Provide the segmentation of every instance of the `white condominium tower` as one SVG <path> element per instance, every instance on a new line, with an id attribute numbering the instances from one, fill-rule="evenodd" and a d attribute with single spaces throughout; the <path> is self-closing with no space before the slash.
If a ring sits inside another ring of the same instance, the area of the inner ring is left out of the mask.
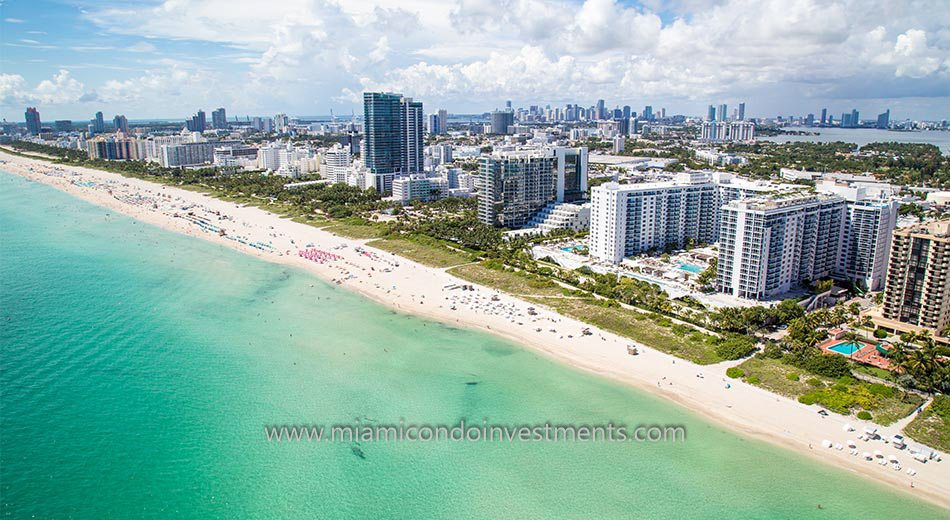
<path id="1" fill-rule="evenodd" d="M 719 255 L 716 286 L 719 291 L 743 298 L 764 299 L 782 294 L 801 283 L 831 276 L 835 271 L 846 219 L 847 206 L 844 199 L 837 196 L 807 194 L 797 195 L 782 195 L 732 201 L 724 206 L 721 213 Z"/>
<path id="2" fill-rule="evenodd" d="M 747 121 L 735 121 L 731 122 L 721 121 L 716 122 L 708 121 L 702 123 L 700 137 L 700 141 L 711 142 L 723 142 L 750 141 L 754 140 L 755 127 L 754 123 Z"/>
<path id="3" fill-rule="evenodd" d="M 620 263 L 624 257 L 652 250 L 662 250 L 668 246 L 681 247 L 688 238 L 698 242 L 713 242 L 719 209 L 717 186 L 709 180 L 708 175 L 701 172 L 688 172 L 678 176 L 676 182 L 650 183 L 623 185 L 611 182 L 592 189 L 591 225 L 589 242 L 590 256 L 612 263 Z"/>
<path id="4" fill-rule="evenodd" d="M 851 280 L 869 290 L 875 291 L 884 289 L 892 237 L 898 216 L 898 202 L 892 198 L 894 187 L 886 184 L 854 183 L 851 185 L 825 181 L 817 184 L 818 192 L 842 196 L 847 202 L 848 212 L 836 271 L 839 277 Z"/>

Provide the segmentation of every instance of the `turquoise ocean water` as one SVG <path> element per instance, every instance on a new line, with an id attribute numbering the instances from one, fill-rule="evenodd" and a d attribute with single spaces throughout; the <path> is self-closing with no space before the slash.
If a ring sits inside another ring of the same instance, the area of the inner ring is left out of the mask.
<path id="1" fill-rule="evenodd" d="M 844 472 L 723 430 L 661 399 L 570 369 L 501 339 L 398 314 L 295 269 L 267 263 L 203 241 L 154 228 L 12 175 L 0 173 L 0 496 L 3 517 L 78 518 L 198 517 L 317 518 L 784 518 L 950 518 L 945 512 Z M 688 441 L 676 444 L 592 443 L 399 443 L 362 443 L 362 457 L 349 443 L 269 444 L 262 433 L 265 423 L 339 423 L 359 417 L 366 421 L 452 423 L 462 417 L 501 423 L 568 422 L 678 423 L 688 427 Z"/>

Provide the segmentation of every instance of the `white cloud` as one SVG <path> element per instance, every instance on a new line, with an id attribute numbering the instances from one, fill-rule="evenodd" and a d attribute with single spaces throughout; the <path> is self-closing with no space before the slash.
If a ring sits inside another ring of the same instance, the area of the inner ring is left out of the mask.
<path id="1" fill-rule="evenodd" d="M 146 39 L 125 50 L 150 53 L 161 50 L 164 40 L 200 41 L 227 47 L 229 57 L 220 59 L 243 72 L 213 81 L 218 90 L 208 91 L 209 77 L 215 77 L 214 60 L 194 57 L 212 70 L 180 65 L 176 71 L 153 68 L 141 77 L 109 81 L 96 87 L 102 98 L 142 102 L 134 83 L 141 80 L 158 104 L 195 98 L 206 91 L 211 102 L 223 96 L 252 110 L 263 105 L 306 113 L 311 107 L 358 101 L 361 89 L 386 88 L 445 104 L 491 104 L 507 98 L 545 102 L 589 102 L 597 98 L 618 100 L 649 99 L 704 100 L 766 93 L 782 100 L 792 96 L 837 96 L 849 88 L 857 98 L 874 84 L 877 93 L 895 96 L 940 96 L 941 87 L 950 92 L 950 11 L 943 0 L 917 0 L 912 8 L 886 0 L 647 0 L 641 8 L 613 0 L 370 0 L 349 3 L 341 0 L 288 0 L 262 5 L 256 0 L 167 0 L 157 5 L 123 4 L 122 8 L 94 8 L 85 16 L 105 31 Z M 174 82 L 184 72 L 184 85 Z"/>
<path id="2" fill-rule="evenodd" d="M 20 74 L 0 74 L 0 99 L 4 105 L 30 104 L 60 105 L 80 102 L 87 93 L 83 83 L 72 77 L 68 70 L 61 69 L 50 79 L 41 80 L 34 88 L 29 88 L 25 79 Z"/>
<path id="3" fill-rule="evenodd" d="M 146 42 L 142 41 L 143 42 L 138 42 L 124 49 L 130 52 L 150 53 L 158 51 L 154 44 Z"/>

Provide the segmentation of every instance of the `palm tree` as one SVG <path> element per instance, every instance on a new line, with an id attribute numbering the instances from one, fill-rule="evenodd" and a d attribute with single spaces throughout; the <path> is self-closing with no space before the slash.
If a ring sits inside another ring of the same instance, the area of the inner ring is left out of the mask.
<path id="1" fill-rule="evenodd" d="M 866 336 L 869 342 L 873 342 L 871 339 L 871 330 L 874 326 L 874 323 L 870 316 L 865 315 L 858 320 L 859 327 L 863 327 L 868 333 Z"/>
<path id="2" fill-rule="evenodd" d="M 859 336 L 855 331 L 849 331 L 845 333 L 844 337 L 848 342 L 851 347 L 849 354 L 849 358 L 853 360 L 853 355 L 858 349 L 855 348 L 858 342 Z"/>

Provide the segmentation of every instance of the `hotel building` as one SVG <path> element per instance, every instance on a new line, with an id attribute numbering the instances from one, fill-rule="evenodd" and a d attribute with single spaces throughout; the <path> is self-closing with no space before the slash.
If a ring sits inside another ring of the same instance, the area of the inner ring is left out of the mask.
<path id="1" fill-rule="evenodd" d="M 592 189 L 590 236 L 589 240 L 590 256 L 612 263 L 620 263 L 624 257 L 653 250 L 661 250 L 669 246 L 680 247 L 689 239 L 699 242 L 713 242 L 715 235 L 719 204 L 716 185 L 702 172 L 687 172 L 678 176 L 676 182 L 650 183 L 623 185 L 611 182 Z"/>
<path id="2" fill-rule="evenodd" d="M 783 294 L 798 284 L 831 276 L 835 271 L 846 219 L 847 207 L 844 199 L 836 196 L 805 194 L 786 194 L 779 196 L 771 196 L 733 201 L 723 206 L 721 213 L 719 255 L 716 286 L 718 291 L 739 297 L 753 299 L 765 299 Z"/>

